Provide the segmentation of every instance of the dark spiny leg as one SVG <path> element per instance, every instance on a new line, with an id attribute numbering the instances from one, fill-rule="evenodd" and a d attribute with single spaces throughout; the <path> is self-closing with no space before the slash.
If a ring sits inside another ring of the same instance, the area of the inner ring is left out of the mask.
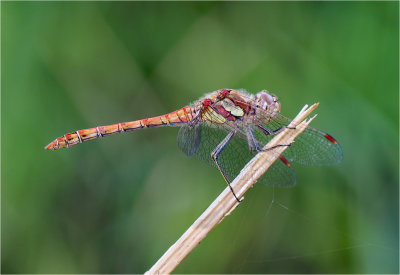
<path id="1" fill-rule="evenodd" d="M 271 130 L 262 126 L 261 124 L 256 124 L 257 127 L 266 135 L 275 135 L 279 133 L 285 129 L 295 129 L 297 128 L 293 127 L 284 126 L 275 130 Z"/>
<path id="2" fill-rule="evenodd" d="M 259 152 L 264 152 L 269 151 L 276 148 L 281 147 L 288 147 L 292 145 L 290 144 L 283 144 L 281 145 L 276 145 L 268 148 L 262 149 L 258 149 Z"/>
<path id="3" fill-rule="evenodd" d="M 247 133 L 246 133 L 249 145 L 251 151 L 263 152 L 268 151 L 274 149 L 278 147 L 286 146 L 290 146 L 292 144 L 284 145 L 276 145 L 265 149 L 261 149 L 259 146 L 257 141 L 251 128 L 249 127 L 247 127 Z M 283 127 L 273 131 L 270 132 L 282 131 Z M 269 131 L 271 130 L 269 130 L 263 127 L 265 129 Z M 259 125 L 257 126 L 261 126 L 261 127 L 263 126 Z"/>
<path id="4" fill-rule="evenodd" d="M 230 184 L 232 182 L 231 181 L 222 168 L 218 162 L 218 158 L 220 154 L 225 147 L 229 142 L 231 140 L 235 133 L 236 132 L 232 131 L 223 139 L 212 152 L 211 155 L 212 158 L 216 164 L 218 169 L 221 173 L 225 180 L 231 190 L 232 193 L 237 201 L 240 202 L 240 201 L 237 197 L 233 189 Z"/>

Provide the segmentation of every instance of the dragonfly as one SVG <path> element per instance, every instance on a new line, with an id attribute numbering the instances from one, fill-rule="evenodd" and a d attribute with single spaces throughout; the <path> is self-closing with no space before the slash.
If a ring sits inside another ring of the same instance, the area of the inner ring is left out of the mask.
<path id="1" fill-rule="evenodd" d="M 177 138 L 178 147 L 186 156 L 195 156 L 218 169 L 237 200 L 240 201 L 236 196 L 230 184 L 243 168 L 258 152 L 271 151 L 276 147 L 263 148 L 275 135 L 288 128 L 291 120 L 280 114 L 280 104 L 277 97 L 263 90 L 255 94 L 250 94 L 243 90 L 221 89 L 205 95 L 194 103 L 170 113 L 155 117 L 80 130 L 59 137 L 47 145 L 44 149 L 53 150 L 70 147 L 80 143 L 114 134 L 147 128 L 166 126 L 180 126 Z M 297 137 L 293 144 L 283 144 L 278 146 L 287 146 L 286 150 L 280 155 L 267 172 L 258 179 L 259 183 L 275 187 L 293 187 L 296 183 L 296 174 L 290 163 L 295 163 L 306 166 L 323 166 L 339 164 L 343 156 L 341 147 L 333 137 L 327 133 L 308 126 L 305 131 Z"/>

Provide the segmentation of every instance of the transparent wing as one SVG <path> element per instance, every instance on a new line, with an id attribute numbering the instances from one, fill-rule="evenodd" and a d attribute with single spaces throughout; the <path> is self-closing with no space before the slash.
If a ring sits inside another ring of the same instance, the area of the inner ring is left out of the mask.
<path id="1" fill-rule="evenodd" d="M 197 150 L 200 144 L 201 134 L 201 128 L 199 123 L 195 123 L 197 124 L 191 125 L 187 124 L 181 127 L 180 128 L 178 134 L 177 140 L 178 148 L 187 156 L 191 156 L 196 153 Z"/>
<path id="2" fill-rule="evenodd" d="M 341 147 L 333 137 L 326 133 L 311 127 L 309 127 L 294 140 L 294 143 L 282 154 L 288 161 L 300 164 L 306 166 L 324 166 L 337 164 L 342 160 L 343 156 Z M 274 120 L 266 124 L 261 124 L 265 127 L 273 131 L 289 124 L 291 120 L 279 114 Z M 263 135 L 265 136 L 258 136 L 257 138 L 265 143 L 272 137 Z"/>
<path id="3" fill-rule="evenodd" d="M 188 156 L 194 155 L 201 160 L 206 162 L 214 167 L 217 167 L 211 157 L 211 153 L 216 146 L 226 137 L 230 129 L 228 125 L 213 124 L 207 121 L 203 121 L 192 126 L 188 125 L 182 126 L 178 134 L 178 146 L 181 151 Z M 230 179 L 233 180 L 240 172 L 250 159 L 254 157 L 256 152 L 251 152 L 247 141 L 239 131 L 226 146 L 221 153 L 218 160 L 219 163 Z M 290 187 L 294 186 L 296 182 L 296 178 L 294 170 L 279 159 L 278 159 L 258 181 L 265 185 L 279 187 Z M 263 135 L 260 131 L 256 131 L 258 137 Z"/>

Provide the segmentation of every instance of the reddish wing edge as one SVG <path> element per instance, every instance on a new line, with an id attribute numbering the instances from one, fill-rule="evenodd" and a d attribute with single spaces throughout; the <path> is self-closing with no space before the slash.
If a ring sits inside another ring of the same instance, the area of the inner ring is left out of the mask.
<path id="1" fill-rule="evenodd" d="M 326 133 L 325 132 L 324 137 L 334 144 L 338 144 L 336 140 L 330 135 Z"/>

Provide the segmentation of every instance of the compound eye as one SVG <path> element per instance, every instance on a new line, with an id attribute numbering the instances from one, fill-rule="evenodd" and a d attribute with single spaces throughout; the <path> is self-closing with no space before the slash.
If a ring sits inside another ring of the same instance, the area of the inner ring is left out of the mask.
<path id="1" fill-rule="evenodd" d="M 266 93 L 262 94 L 262 96 L 263 100 L 267 102 L 268 106 L 269 105 L 275 102 L 274 97 L 267 93 Z"/>

